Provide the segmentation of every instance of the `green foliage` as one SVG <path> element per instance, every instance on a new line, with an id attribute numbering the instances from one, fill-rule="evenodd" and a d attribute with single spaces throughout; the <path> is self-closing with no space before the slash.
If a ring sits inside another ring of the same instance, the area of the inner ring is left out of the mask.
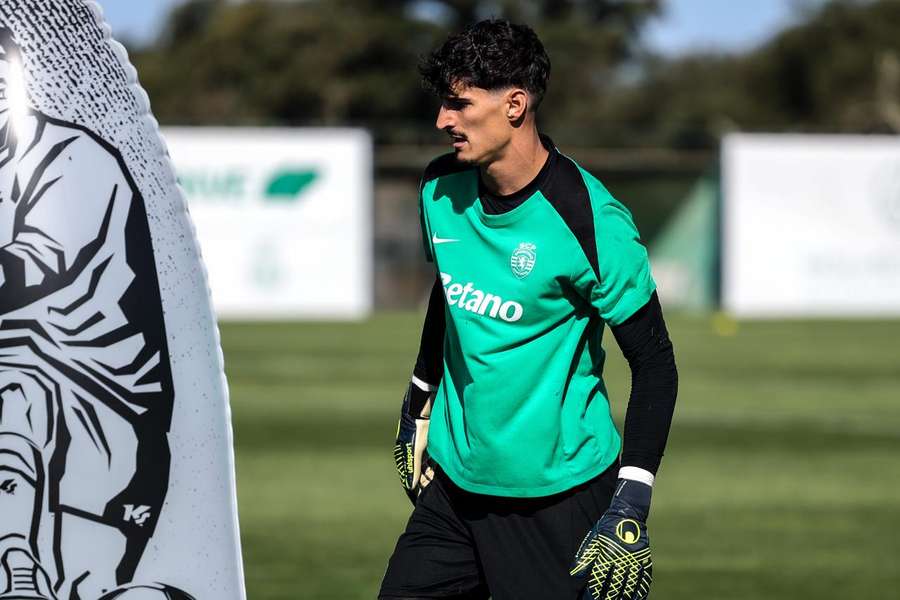
<path id="1" fill-rule="evenodd" d="M 366 12 L 364 2 L 253 2 L 238 4 L 207 0 L 187 3 L 172 13 L 166 33 L 155 47 L 137 53 L 135 61 L 161 121 L 168 123 L 197 124 L 311 124 L 334 125 L 373 122 L 401 114 L 423 118 L 424 92 L 419 88 L 415 68 L 417 57 L 435 42 L 437 28 L 431 24 L 405 19 L 389 11 Z"/>
<path id="2" fill-rule="evenodd" d="M 900 1 L 833 0 L 802 16 L 801 20 L 758 48 L 743 54 L 697 54 L 671 60 L 643 53 L 639 43 L 642 26 L 661 11 L 662 0 L 380 0 L 331 0 L 228 2 L 224 0 L 192 0 L 173 10 L 165 32 L 154 46 L 135 53 L 135 61 L 160 122 L 171 124 L 210 124 L 359 125 L 371 129 L 377 142 L 423 143 L 444 141 L 433 127 L 437 103 L 422 90 L 416 68 L 419 58 L 465 24 L 493 15 L 531 24 L 542 38 L 552 61 L 550 86 L 541 113 L 541 126 L 563 145 L 715 147 L 721 134 L 728 131 L 888 132 L 900 128 Z"/>
<path id="3" fill-rule="evenodd" d="M 440 43 L 448 33 L 486 16 L 503 16 L 532 22 L 544 37 L 554 65 L 552 77 L 559 110 L 570 111 L 573 119 L 591 115 L 590 102 L 605 90 L 614 66 L 631 55 L 636 32 L 644 21 L 658 9 L 658 1 L 591 0 L 500 2 L 490 4 L 469 0 L 448 0 L 437 2 L 351 0 L 288 2 L 260 1 L 235 4 L 217 0 L 193 0 L 172 11 L 165 32 L 156 45 L 135 53 L 135 61 L 160 122 L 175 124 L 247 124 L 362 125 L 372 129 L 377 141 L 410 142 L 439 139 L 437 134 L 429 138 L 437 103 L 422 90 L 416 67 L 420 57 Z"/>
<path id="4" fill-rule="evenodd" d="M 808 14 L 802 22 L 779 33 L 761 47 L 742 55 L 693 55 L 677 60 L 649 59 L 644 78 L 635 86 L 617 91 L 614 111 L 624 122 L 652 132 L 648 142 L 679 147 L 712 147 L 724 131 L 891 132 L 900 129 L 893 115 L 900 110 L 900 88 L 885 65 L 900 58 L 900 2 L 835 0 Z"/>

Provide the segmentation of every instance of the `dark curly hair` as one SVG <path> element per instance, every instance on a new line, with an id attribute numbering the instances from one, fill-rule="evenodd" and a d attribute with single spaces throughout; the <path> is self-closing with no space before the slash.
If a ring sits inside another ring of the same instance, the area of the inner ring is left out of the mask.
<path id="1" fill-rule="evenodd" d="M 533 97 L 532 110 L 536 110 L 545 93 L 550 72 L 550 62 L 542 44 L 533 30 L 525 25 L 513 24 L 506 20 L 490 19 L 473 24 L 458 34 L 452 35 L 438 48 L 422 59 L 418 66 L 425 88 L 442 97 L 450 94 L 454 85 L 461 84 L 493 91 L 514 87 L 522 87 Z"/>

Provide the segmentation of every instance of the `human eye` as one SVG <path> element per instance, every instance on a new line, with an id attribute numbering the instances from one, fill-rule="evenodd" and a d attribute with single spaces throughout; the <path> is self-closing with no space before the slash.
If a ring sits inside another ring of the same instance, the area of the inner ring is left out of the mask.
<path id="1" fill-rule="evenodd" d="M 445 108 L 456 111 L 463 110 L 466 106 L 470 105 L 470 101 L 459 98 L 445 98 L 443 102 Z"/>

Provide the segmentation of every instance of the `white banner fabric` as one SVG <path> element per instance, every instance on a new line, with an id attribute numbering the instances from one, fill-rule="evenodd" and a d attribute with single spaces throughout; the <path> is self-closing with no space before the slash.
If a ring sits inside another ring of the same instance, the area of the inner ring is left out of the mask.
<path id="1" fill-rule="evenodd" d="M 737 134 L 728 136 L 723 143 L 723 308 L 743 317 L 843 317 L 900 315 L 900 137 L 886 136 L 762 135 Z"/>

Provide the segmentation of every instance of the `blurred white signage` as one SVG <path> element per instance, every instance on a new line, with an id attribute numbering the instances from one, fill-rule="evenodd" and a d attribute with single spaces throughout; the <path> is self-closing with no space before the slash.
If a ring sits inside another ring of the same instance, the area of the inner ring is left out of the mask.
<path id="1" fill-rule="evenodd" d="M 900 137 L 867 136 L 739 135 L 727 136 L 723 146 L 723 300 L 725 309 L 741 316 L 861 316 L 900 315 Z"/>
<path id="2" fill-rule="evenodd" d="M 372 154 L 370 137 L 364 130 L 332 129 L 165 128 L 163 132 L 180 183 L 185 192 L 207 270 L 215 309 L 220 316 L 239 318 L 363 318 L 372 310 Z"/>

